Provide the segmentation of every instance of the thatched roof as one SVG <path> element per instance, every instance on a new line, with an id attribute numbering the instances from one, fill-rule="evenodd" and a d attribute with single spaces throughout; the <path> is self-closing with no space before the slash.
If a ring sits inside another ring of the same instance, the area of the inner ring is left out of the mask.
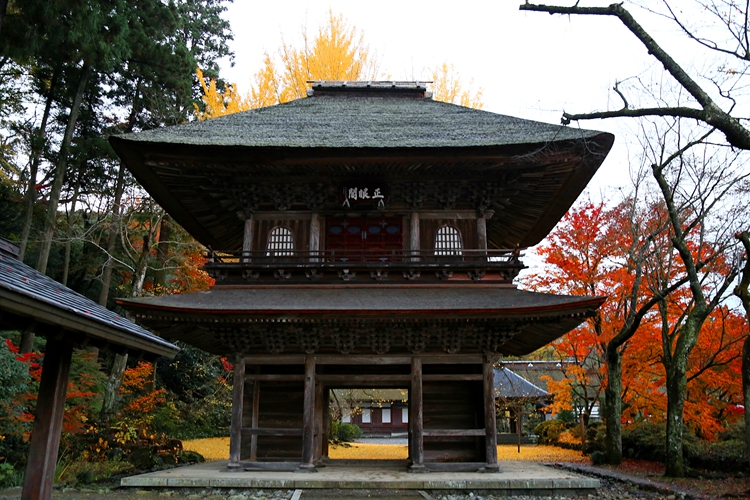
<path id="1" fill-rule="evenodd" d="M 204 146 L 271 147 L 285 148 L 441 148 L 501 146 L 587 139 L 602 133 L 527 120 L 427 99 L 373 97 L 342 95 L 305 98 L 277 105 L 191 123 L 120 136 L 115 141 L 126 141 Z"/>
<path id="2" fill-rule="evenodd" d="M 370 178 L 391 186 L 392 194 L 385 204 L 388 211 L 443 210 L 450 200 L 451 207 L 496 212 L 487 225 L 489 245 L 494 248 L 528 247 L 541 241 L 567 211 L 606 157 L 614 139 L 611 134 L 532 121 L 425 99 L 423 86 L 382 86 L 339 82 L 314 87 L 316 95 L 282 104 L 199 122 L 110 137 L 112 146 L 135 177 L 169 214 L 203 244 L 218 250 L 237 250 L 242 247 L 243 217 L 256 211 L 309 210 L 332 213 L 341 210 L 338 187 L 343 183 Z M 414 185 L 420 185 L 425 192 L 410 198 Z"/>

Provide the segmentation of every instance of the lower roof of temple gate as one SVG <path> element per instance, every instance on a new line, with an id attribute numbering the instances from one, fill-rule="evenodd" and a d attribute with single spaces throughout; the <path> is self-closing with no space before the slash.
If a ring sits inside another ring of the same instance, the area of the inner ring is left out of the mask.
<path id="1" fill-rule="evenodd" d="M 118 300 L 119 304 L 136 314 L 139 322 L 160 332 L 163 336 L 179 340 L 216 354 L 259 353 L 414 354 L 497 353 L 507 355 L 528 354 L 561 336 L 594 314 L 606 298 L 564 296 L 522 291 L 514 288 L 456 287 L 436 287 L 404 288 L 377 286 L 373 287 L 308 288 L 270 287 L 246 288 L 216 288 L 209 291 L 180 295 Z"/>

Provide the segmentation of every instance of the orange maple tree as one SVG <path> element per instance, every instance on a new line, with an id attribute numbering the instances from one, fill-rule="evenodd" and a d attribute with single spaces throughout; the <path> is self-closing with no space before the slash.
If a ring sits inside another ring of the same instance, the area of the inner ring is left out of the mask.
<path id="1" fill-rule="evenodd" d="M 618 399 L 617 426 L 643 420 L 664 421 L 667 405 L 664 357 L 665 326 L 675 325 L 690 305 L 690 295 L 683 285 L 681 265 L 670 246 L 665 214 L 660 206 L 638 211 L 631 199 L 618 204 L 586 202 L 572 209 L 537 251 L 547 265 L 542 274 L 531 277 L 525 284 L 537 290 L 576 295 L 605 295 L 609 298 L 594 317 L 554 343 L 555 355 L 566 364 L 566 380 L 549 385 L 549 390 L 561 400 L 554 409 L 563 409 L 570 404 L 581 414 L 590 412 L 608 387 L 615 386 Z M 726 307 L 718 307 L 702 329 L 698 344 L 690 355 L 685 418 L 688 426 L 700 437 L 713 438 L 737 413 L 736 408 L 741 402 L 741 352 L 747 326 L 744 316 Z M 725 264 L 721 255 L 712 255 L 713 249 L 696 245 L 691 251 L 701 254 L 701 261 L 718 274 Z M 621 368 L 615 374 L 620 380 L 611 380 L 613 351 Z M 666 319 L 656 306 L 660 301 L 668 304 Z"/>

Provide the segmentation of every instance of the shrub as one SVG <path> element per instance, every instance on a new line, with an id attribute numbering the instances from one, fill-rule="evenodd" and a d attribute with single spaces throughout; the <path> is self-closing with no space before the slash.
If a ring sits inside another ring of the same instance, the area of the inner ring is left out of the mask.
<path id="1" fill-rule="evenodd" d="M 557 444 L 559 441 L 562 434 L 567 430 L 575 427 L 575 425 L 558 419 L 553 419 L 540 423 L 534 428 L 534 432 L 538 437 L 538 444 Z"/>
<path id="2" fill-rule="evenodd" d="M 21 486 L 23 482 L 24 472 L 25 471 L 16 469 L 12 464 L 6 462 L 4 463 L 0 463 L 0 487 L 14 487 Z"/>
<path id="3" fill-rule="evenodd" d="M 732 472 L 747 471 L 747 460 L 744 455 L 744 441 L 733 439 L 725 441 L 709 442 L 702 442 L 684 449 L 685 456 L 690 467 L 706 470 L 726 472 Z"/>
<path id="4" fill-rule="evenodd" d="M 591 464 L 596 466 L 601 465 L 603 465 L 607 463 L 607 458 L 606 453 L 605 453 L 601 451 L 595 451 L 590 455 Z"/>
<path id="5" fill-rule="evenodd" d="M 630 458 L 655 461 L 664 462 L 666 457 L 666 423 L 641 422 L 634 425 L 629 426 L 623 429 L 622 436 L 622 442 L 623 456 Z M 699 440 L 685 427 L 683 434 L 683 450 L 685 458 L 695 455 Z"/>
<path id="6" fill-rule="evenodd" d="M 350 442 L 362 436 L 362 431 L 357 425 L 348 423 L 343 423 L 335 421 L 331 421 L 330 438 L 329 440 L 335 443 L 344 442 Z"/>
<path id="7" fill-rule="evenodd" d="M 344 442 L 350 442 L 355 440 L 362 436 L 362 431 L 357 425 L 348 423 L 340 423 L 338 426 L 338 437 L 339 441 Z"/>
<path id="8" fill-rule="evenodd" d="M 132 472 L 134 469 L 132 464 L 126 461 L 118 459 L 100 461 L 96 462 L 89 461 L 83 457 L 79 457 L 74 460 L 64 465 L 58 475 L 58 480 L 70 484 L 77 484 L 82 485 L 89 484 L 109 479 L 110 477 Z"/>

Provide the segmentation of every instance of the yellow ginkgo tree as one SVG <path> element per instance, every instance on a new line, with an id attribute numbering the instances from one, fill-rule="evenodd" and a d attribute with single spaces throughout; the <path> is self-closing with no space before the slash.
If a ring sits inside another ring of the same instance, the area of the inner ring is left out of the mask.
<path id="1" fill-rule="evenodd" d="M 216 80 L 212 79 L 207 82 L 200 68 L 196 68 L 196 73 L 198 80 L 202 87 L 203 93 L 202 97 L 203 105 L 203 110 L 196 104 L 194 104 L 196 115 L 199 120 L 205 120 L 219 116 L 231 114 L 251 109 L 249 98 L 240 94 L 237 90 L 236 84 L 227 85 L 223 90 L 219 90 Z"/>
<path id="2" fill-rule="evenodd" d="M 313 37 L 303 28 L 301 47 L 284 43 L 275 55 L 265 52 L 263 66 L 254 76 L 254 83 L 246 96 L 239 93 L 236 85 L 227 85 L 222 92 L 213 79 L 207 83 L 199 69 L 197 74 L 203 88 L 203 110 L 196 106 L 196 115 L 201 120 L 261 107 L 269 106 L 305 97 L 308 87 L 307 80 L 341 80 L 345 81 L 374 80 L 384 77 L 379 73 L 377 60 L 370 48 L 365 42 L 363 34 L 340 14 L 336 15 L 329 11 L 328 23 L 318 28 Z M 452 65 L 445 63 L 432 71 L 434 99 L 475 108 L 482 108 L 482 90 L 473 91 L 473 80 L 468 89 L 463 89 L 459 74 Z"/>

